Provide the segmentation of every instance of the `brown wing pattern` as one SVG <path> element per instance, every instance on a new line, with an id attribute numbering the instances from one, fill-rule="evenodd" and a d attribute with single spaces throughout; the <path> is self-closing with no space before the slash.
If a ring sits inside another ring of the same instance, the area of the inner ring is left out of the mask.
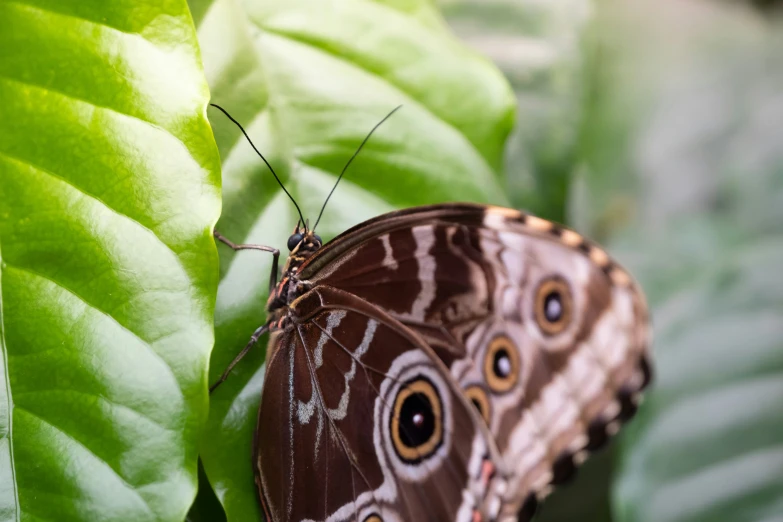
<path id="1" fill-rule="evenodd" d="M 258 422 L 256 466 L 259 491 L 269 519 L 282 521 L 325 520 L 361 522 L 431 520 L 473 520 L 479 516 L 488 519 L 497 514 L 496 489 L 501 486 L 501 477 L 493 472 L 498 460 L 487 430 L 451 380 L 446 368 L 417 335 L 368 303 L 339 290 L 319 285 L 295 301 L 290 309 L 291 324 L 273 340 Z"/>
<path id="2" fill-rule="evenodd" d="M 644 296 L 628 274 L 599 249 L 576 233 L 540 219 L 507 209 L 469 205 L 443 205 L 403 211 L 368 222 L 341 235 L 302 266 L 299 276 L 314 284 L 338 288 L 373 303 L 419 334 L 449 368 L 452 376 L 486 419 L 511 479 L 504 497 L 503 515 L 511 517 L 522 508 L 523 514 L 555 485 L 565 480 L 589 452 L 601 446 L 635 410 L 640 392 L 651 379 L 648 360 L 649 328 Z"/>

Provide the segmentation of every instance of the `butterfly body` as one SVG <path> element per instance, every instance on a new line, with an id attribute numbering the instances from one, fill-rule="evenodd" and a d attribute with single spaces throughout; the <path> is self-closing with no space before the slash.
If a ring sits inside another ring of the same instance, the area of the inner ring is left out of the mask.
<path id="1" fill-rule="evenodd" d="M 266 306 L 267 316 L 267 324 L 271 331 L 283 329 L 285 321 L 290 312 L 288 308 L 291 303 L 309 289 L 308 283 L 300 279 L 297 274 L 302 264 L 310 257 L 321 248 L 322 244 L 320 237 L 303 227 L 297 226 L 291 237 L 296 241 L 291 243 L 292 249 L 283 268 L 283 276 L 279 282 L 271 288 Z"/>
<path id="2" fill-rule="evenodd" d="M 266 303 L 270 335 L 266 377 L 254 443 L 256 483 L 268 521 L 317 520 L 375 522 L 434 520 L 438 521 L 529 520 L 538 500 L 568 477 L 589 452 L 600 447 L 635 410 L 640 393 L 650 380 L 648 318 L 643 295 L 630 276 L 599 248 L 566 228 L 510 209 L 468 204 L 444 204 L 397 211 L 362 223 L 324 245 L 313 232 L 299 227 L 281 278 Z"/>

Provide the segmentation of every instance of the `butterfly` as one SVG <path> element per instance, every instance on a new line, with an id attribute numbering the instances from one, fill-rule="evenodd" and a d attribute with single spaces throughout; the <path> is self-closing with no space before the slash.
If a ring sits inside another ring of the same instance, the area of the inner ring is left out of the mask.
<path id="1" fill-rule="evenodd" d="M 302 218 L 288 241 L 289 255 L 277 282 L 277 251 L 269 247 L 236 245 L 216 233 L 217 238 L 235 249 L 256 248 L 273 252 L 275 260 L 267 305 L 268 318 L 221 378 L 221 383 L 242 356 L 268 331 L 267 368 L 254 443 L 254 468 L 259 499 L 268 521 L 354 521 L 361 522 L 530 520 L 539 502 L 557 485 L 568 479 L 589 453 L 604 445 L 634 413 L 652 374 L 648 351 L 651 333 L 644 295 L 630 275 L 597 246 L 570 229 L 513 209 L 464 202 L 410 208 L 385 214 L 355 226 L 326 244 Z"/>

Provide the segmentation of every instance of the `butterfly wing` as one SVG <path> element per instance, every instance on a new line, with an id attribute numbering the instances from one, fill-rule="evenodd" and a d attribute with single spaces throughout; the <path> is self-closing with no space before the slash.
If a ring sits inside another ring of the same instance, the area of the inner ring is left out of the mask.
<path id="1" fill-rule="evenodd" d="M 365 522 L 427 520 L 471 520 L 498 507 L 489 505 L 500 480 L 493 472 L 498 458 L 484 425 L 449 377 L 447 369 L 416 334 L 363 300 L 329 287 L 317 287 L 294 302 L 291 309 L 292 323 L 272 341 L 273 351 L 268 364 L 266 382 L 259 411 L 256 460 L 259 491 L 269 521 L 322 520 Z"/>
<path id="2" fill-rule="evenodd" d="M 502 208 L 459 204 L 411 209 L 370 221 L 341 235 L 304 265 L 299 275 L 316 284 L 337 287 L 372 302 L 421 335 L 449 368 L 452 376 L 486 419 L 511 477 L 503 508 L 505 514 L 527 511 L 555 485 L 565 480 L 589 452 L 601 446 L 635 410 L 639 394 L 651 378 L 646 354 L 649 342 L 648 317 L 643 295 L 627 273 L 597 247 L 575 233 L 539 218 Z"/>

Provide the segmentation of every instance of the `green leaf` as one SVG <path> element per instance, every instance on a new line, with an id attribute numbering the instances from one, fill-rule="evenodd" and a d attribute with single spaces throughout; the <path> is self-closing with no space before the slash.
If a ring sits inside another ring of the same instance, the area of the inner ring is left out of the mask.
<path id="1" fill-rule="evenodd" d="M 470 46 L 488 56 L 500 67 L 512 85 L 519 108 L 515 127 L 507 145 L 505 159 L 506 183 L 512 203 L 544 217 L 561 222 L 566 222 L 566 207 L 571 189 L 571 180 L 578 163 L 581 127 L 585 117 L 583 107 L 594 72 L 586 67 L 587 51 L 584 42 L 591 29 L 593 5 L 589 0 L 552 0 L 545 2 L 521 2 L 517 0 L 441 0 L 445 17 L 458 35 Z"/>
<path id="2" fill-rule="evenodd" d="M 507 203 L 497 170 L 502 163 L 502 148 L 513 121 L 513 95 L 499 71 L 461 46 L 450 34 L 428 1 L 311 0 L 256 2 L 218 1 L 206 6 L 204 2 L 193 2 L 201 14 L 198 31 L 207 75 L 215 100 L 241 122 L 299 203 L 312 225 L 337 175 L 372 127 L 400 103 L 404 107 L 378 129 L 353 163 L 329 203 L 317 231 L 326 240 L 360 221 L 395 208 L 452 200 Z M 253 472 L 252 444 L 263 377 L 265 337 L 214 394 L 202 454 L 205 470 L 229 520 L 248 520 L 259 516 Z M 224 213 L 217 229 L 236 242 L 268 244 L 284 250 L 287 238 L 297 221 L 296 211 L 237 129 L 217 110 L 209 113 L 223 161 Z M 261 252 L 234 253 L 223 248 L 216 315 L 216 345 L 211 362 L 210 378 L 215 380 L 263 322 L 271 257 Z"/>
<path id="3" fill-rule="evenodd" d="M 195 500 L 191 506 L 185 522 L 226 522 L 225 512 L 211 487 L 201 464 L 199 465 L 198 474 L 198 493 Z"/>
<path id="4" fill-rule="evenodd" d="M 593 455 L 587 460 L 570 482 L 558 487 L 541 505 L 536 515 L 535 522 L 611 522 L 610 489 L 612 475 L 613 445 L 604 449 Z"/>
<path id="5" fill-rule="evenodd" d="M 213 341 L 212 319 L 217 278 L 217 258 L 210 232 L 220 210 L 218 154 L 204 112 L 208 92 L 199 61 L 195 32 L 184 1 L 30 1 L 0 2 L 0 284 L 0 520 L 182 521 L 196 492 L 197 439 L 207 413 L 207 361 Z"/>
<path id="6" fill-rule="evenodd" d="M 611 175 L 596 174 L 588 180 L 594 219 L 609 208 L 603 204 L 621 198 L 629 202 L 632 227 L 618 235 L 615 227 L 594 226 L 615 232 L 615 251 L 648 291 L 654 325 L 656 381 L 637 417 L 626 430 L 613 497 L 615 519 L 621 522 L 729 522 L 779 519 L 781 511 L 780 491 L 783 486 L 783 421 L 779 413 L 783 394 L 783 283 L 779 277 L 783 248 L 783 152 L 780 146 L 783 124 L 780 95 L 783 84 L 781 27 L 768 25 L 749 11 L 723 5 L 699 4 L 684 10 L 681 2 L 665 2 L 611 14 L 620 29 L 604 33 L 615 49 L 624 49 L 623 64 L 637 64 L 625 82 L 614 86 L 611 125 L 597 127 L 593 160 L 611 166 Z M 618 183 L 623 169 L 635 175 Z M 619 144 L 620 150 L 612 162 L 610 151 Z M 624 102 L 638 100 L 630 110 Z M 607 213 L 597 221 L 609 222 Z"/>

